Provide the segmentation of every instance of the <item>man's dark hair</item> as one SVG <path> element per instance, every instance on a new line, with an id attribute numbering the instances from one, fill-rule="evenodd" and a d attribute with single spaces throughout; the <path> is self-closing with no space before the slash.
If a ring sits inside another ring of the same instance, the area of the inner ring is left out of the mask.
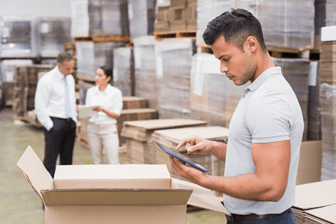
<path id="1" fill-rule="evenodd" d="M 109 67 L 105 66 L 101 66 L 100 69 L 102 69 L 104 72 L 106 76 L 107 77 L 111 77 L 111 81 L 112 79 L 112 69 Z"/>
<path id="2" fill-rule="evenodd" d="M 260 22 L 249 12 L 243 9 L 231 9 L 231 13 L 229 10 L 225 12 L 208 23 L 207 27 L 203 35 L 204 42 L 208 45 L 212 45 L 222 34 L 224 37 L 226 42 L 229 43 L 235 44 L 238 48 L 243 49 L 243 45 L 248 37 L 251 36 L 255 37 L 259 43 L 263 51 L 267 51 L 264 41 L 263 34 Z"/>
<path id="3" fill-rule="evenodd" d="M 57 58 L 57 64 L 62 65 L 63 65 L 64 60 L 65 61 L 69 61 L 74 59 L 73 58 L 72 55 L 66 52 L 63 52 L 59 54 Z"/>

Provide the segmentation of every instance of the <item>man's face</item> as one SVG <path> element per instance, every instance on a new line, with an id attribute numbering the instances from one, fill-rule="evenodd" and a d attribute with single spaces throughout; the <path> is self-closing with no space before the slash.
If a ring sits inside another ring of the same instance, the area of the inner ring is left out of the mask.
<path id="1" fill-rule="evenodd" d="M 74 64 L 74 60 L 69 60 L 71 61 L 65 61 L 64 60 L 63 65 L 58 65 L 58 67 L 60 71 L 63 75 L 69 75 L 73 73 Z"/>
<path id="2" fill-rule="evenodd" d="M 235 85 L 239 86 L 245 84 L 250 80 L 251 82 L 254 81 L 254 77 L 256 69 L 256 64 L 253 60 L 250 55 L 251 55 L 248 49 L 244 43 L 244 50 L 239 49 L 237 46 L 231 43 L 229 44 L 226 42 L 224 36 L 220 36 L 211 46 L 215 56 L 217 58 L 220 60 L 220 72 L 225 73 L 228 78 L 233 81 Z"/>

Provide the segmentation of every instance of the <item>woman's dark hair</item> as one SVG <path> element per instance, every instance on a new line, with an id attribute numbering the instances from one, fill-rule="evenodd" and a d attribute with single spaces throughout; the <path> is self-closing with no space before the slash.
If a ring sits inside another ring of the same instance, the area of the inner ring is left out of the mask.
<path id="1" fill-rule="evenodd" d="M 243 9 L 231 9 L 231 12 L 227 11 L 225 12 L 208 23 L 207 27 L 203 34 L 203 39 L 207 45 L 212 45 L 222 34 L 224 37 L 226 42 L 235 44 L 238 48 L 243 49 L 243 45 L 248 37 L 251 36 L 255 37 L 259 43 L 263 51 L 267 51 L 264 41 L 262 29 L 260 22 L 249 12 Z"/>
<path id="2" fill-rule="evenodd" d="M 104 66 L 100 66 L 102 67 L 98 67 L 103 70 L 106 76 L 107 77 L 111 77 L 111 81 L 113 77 L 112 76 L 112 69 L 110 67 Z"/>

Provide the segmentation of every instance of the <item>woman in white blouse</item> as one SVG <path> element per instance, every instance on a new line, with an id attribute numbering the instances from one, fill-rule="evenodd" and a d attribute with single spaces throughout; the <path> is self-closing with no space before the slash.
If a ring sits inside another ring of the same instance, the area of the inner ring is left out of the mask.
<path id="1" fill-rule="evenodd" d="M 112 78 L 112 70 L 104 66 L 97 69 L 95 80 L 96 86 L 89 88 L 86 95 L 86 100 L 85 104 L 89 106 L 99 105 L 100 107 L 94 108 L 98 113 L 90 117 L 88 127 L 87 125 L 88 140 L 94 164 L 103 164 L 103 149 L 105 149 L 107 160 L 109 164 L 119 164 L 119 144 L 118 133 L 116 124 L 121 112 L 123 104 L 121 91 L 109 84 L 109 83 Z"/>

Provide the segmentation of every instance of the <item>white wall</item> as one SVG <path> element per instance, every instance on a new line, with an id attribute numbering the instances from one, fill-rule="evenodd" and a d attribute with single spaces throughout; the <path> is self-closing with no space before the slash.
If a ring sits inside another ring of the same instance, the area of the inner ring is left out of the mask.
<path id="1" fill-rule="evenodd" d="M 70 1 L 55 1 L 41 0 L 39 1 L 0 1 L 0 15 L 13 16 L 28 16 L 33 18 L 38 17 L 66 17 L 71 18 L 71 12 Z"/>

